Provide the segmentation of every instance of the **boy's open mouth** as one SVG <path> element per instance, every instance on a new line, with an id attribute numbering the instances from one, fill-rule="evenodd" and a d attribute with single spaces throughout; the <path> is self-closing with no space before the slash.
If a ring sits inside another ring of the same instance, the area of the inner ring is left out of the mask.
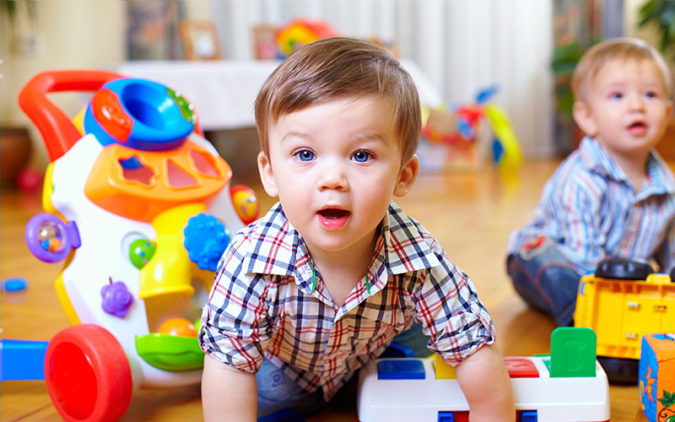
<path id="1" fill-rule="evenodd" d="M 339 228 L 344 224 L 351 213 L 347 210 L 336 208 L 325 208 L 318 211 L 319 219 L 322 225 L 328 228 Z"/>
<path id="2" fill-rule="evenodd" d="M 638 121 L 631 123 L 628 127 L 628 131 L 634 134 L 642 134 L 647 130 L 647 126 L 644 122 L 640 121 Z"/>
<path id="3" fill-rule="evenodd" d="M 319 211 L 319 213 L 323 218 L 328 219 L 338 219 L 346 217 L 350 214 L 349 211 L 341 209 L 333 208 L 327 208 Z"/>

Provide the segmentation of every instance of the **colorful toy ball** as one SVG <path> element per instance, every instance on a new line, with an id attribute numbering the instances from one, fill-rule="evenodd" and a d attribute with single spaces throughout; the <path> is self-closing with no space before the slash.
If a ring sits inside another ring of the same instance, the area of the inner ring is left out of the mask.
<path id="1" fill-rule="evenodd" d="M 181 318 L 170 318 L 161 324 L 157 332 L 161 334 L 173 336 L 188 337 L 196 337 L 197 335 L 193 322 L 188 321 L 187 319 Z"/>
<path id="2" fill-rule="evenodd" d="M 33 192 L 39 190 L 42 186 L 43 177 L 41 173 L 37 170 L 29 168 L 24 168 L 26 169 L 21 170 L 17 176 L 16 182 L 17 186 L 21 191 L 26 192 Z"/>
<path id="3" fill-rule="evenodd" d="M 249 187 L 242 185 L 233 185 L 230 191 L 232 202 L 236 212 L 244 224 L 249 224 L 257 219 L 259 212 L 259 205 L 254 191 Z"/>

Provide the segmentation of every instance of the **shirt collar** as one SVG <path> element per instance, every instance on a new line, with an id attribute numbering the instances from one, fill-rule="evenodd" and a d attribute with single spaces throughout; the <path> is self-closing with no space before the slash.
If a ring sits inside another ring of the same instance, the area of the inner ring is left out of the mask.
<path id="1" fill-rule="evenodd" d="M 276 203 L 262 219 L 258 221 L 250 234 L 252 244 L 243 259 L 243 266 L 250 273 L 290 276 L 295 276 L 299 287 L 304 290 L 312 288 L 313 278 L 313 265 L 304 240 L 287 219 L 280 204 Z M 404 214 L 398 205 L 392 202 L 389 207 L 381 223 L 374 256 L 369 267 L 369 274 L 373 275 L 373 287 L 383 288 L 389 275 L 413 272 L 433 267 L 440 264 L 432 248 L 432 238 L 427 232 L 420 232 L 418 224 Z"/>
<path id="2" fill-rule="evenodd" d="M 426 231 L 420 231 L 421 226 L 403 213 L 400 207 L 392 202 L 384 219 L 382 231 L 385 249 L 376 248 L 376 257 L 384 254 L 386 266 L 390 275 L 413 272 L 430 268 L 440 264 L 432 248 L 435 241 Z"/>
<path id="3" fill-rule="evenodd" d="M 623 170 L 614 162 L 606 151 L 597 140 L 588 136 L 582 139 L 579 149 L 582 159 L 588 169 L 602 176 L 611 178 L 617 181 L 629 183 L 627 176 Z"/>
<path id="4" fill-rule="evenodd" d="M 626 174 L 614 161 L 596 139 L 587 136 L 583 139 L 579 148 L 581 157 L 587 168 L 596 173 L 604 177 L 609 177 L 616 181 L 630 184 Z M 672 173 L 666 164 L 656 151 L 652 150 L 647 159 L 647 180 L 640 190 L 640 196 L 648 196 L 658 194 L 671 194 L 675 193 L 675 184 Z"/>
<path id="5" fill-rule="evenodd" d="M 640 192 L 644 191 L 646 195 L 661 194 L 667 194 L 671 195 L 675 194 L 675 179 L 669 167 L 656 151 L 652 151 L 648 157 L 647 168 L 647 172 L 648 178 Z"/>

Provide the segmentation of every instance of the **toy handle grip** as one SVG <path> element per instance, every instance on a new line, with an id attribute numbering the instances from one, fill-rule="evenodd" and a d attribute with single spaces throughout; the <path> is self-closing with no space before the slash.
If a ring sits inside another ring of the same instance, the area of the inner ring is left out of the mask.
<path id="1" fill-rule="evenodd" d="M 105 82 L 124 77 L 116 72 L 101 70 L 54 70 L 42 72 L 33 77 L 22 89 L 19 94 L 18 101 L 20 106 L 37 127 L 42 136 L 49 155 L 50 161 L 56 160 L 68 151 L 82 136 L 68 116 L 51 101 L 45 95 L 50 92 L 73 91 L 97 91 Z"/>

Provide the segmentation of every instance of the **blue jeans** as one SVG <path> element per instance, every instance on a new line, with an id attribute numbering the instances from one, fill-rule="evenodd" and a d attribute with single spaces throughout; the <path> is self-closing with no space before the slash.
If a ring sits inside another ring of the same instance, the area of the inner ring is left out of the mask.
<path id="1" fill-rule="evenodd" d="M 571 262 L 560 250 L 558 245 L 548 238 L 544 238 L 535 243 L 534 247 L 523 247 L 518 254 L 510 254 L 507 258 L 506 267 L 516 292 L 532 307 L 542 311 L 552 316 L 558 326 L 572 325 L 579 281 L 582 275 L 576 270 Z"/>
<path id="2" fill-rule="evenodd" d="M 260 370 L 256 373 L 257 389 L 257 416 L 262 417 L 286 409 L 291 409 L 303 414 L 310 414 L 318 411 L 327 404 L 323 396 L 323 392 L 320 388 L 311 394 L 298 385 L 271 362 L 265 359 Z M 395 337 L 393 341 L 402 346 L 410 348 L 416 356 L 428 356 L 431 352 L 426 348 L 427 338 L 422 332 L 421 327 L 415 322 L 411 328 Z"/>
<path id="3" fill-rule="evenodd" d="M 286 409 L 292 409 L 305 414 L 312 413 L 317 411 L 326 404 L 323 396 L 323 392 L 321 388 L 312 393 L 308 392 L 291 379 L 272 363 L 265 358 L 260 370 L 256 373 L 257 389 L 257 416 L 260 417 Z"/>

